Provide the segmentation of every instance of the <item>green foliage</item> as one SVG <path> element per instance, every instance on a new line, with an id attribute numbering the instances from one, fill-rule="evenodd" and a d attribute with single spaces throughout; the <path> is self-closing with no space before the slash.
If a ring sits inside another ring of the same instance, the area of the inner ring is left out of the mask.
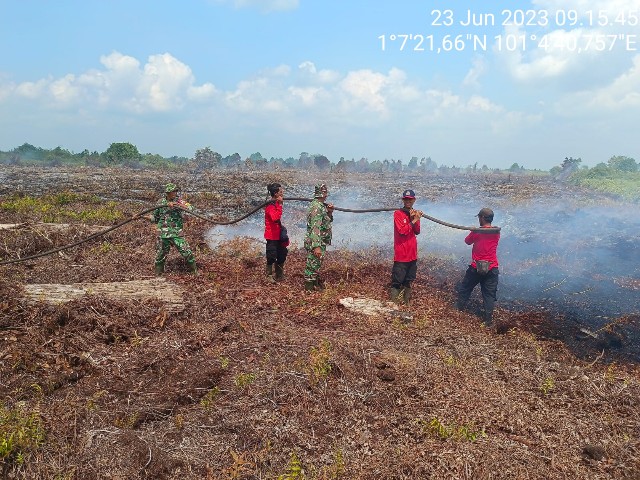
<path id="1" fill-rule="evenodd" d="M 550 391 L 554 389 L 555 385 L 554 379 L 550 377 L 547 377 L 543 382 L 540 388 L 543 393 L 543 394 L 547 395 Z"/>
<path id="2" fill-rule="evenodd" d="M 54 195 L 46 195 L 42 197 L 35 197 L 15 195 L 0 202 L 0 210 L 26 215 L 39 217 L 42 222 L 57 222 L 73 220 L 84 222 L 112 222 L 123 218 L 123 213 L 117 209 L 118 203 L 111 201 L 93 208 L 85 208 L 81 209 L 71 205 L 79 202 L 96 203 L 95 197 L 76 194 L 69 192 L 64 192 Z"/>
<path id="3" fill-rule="evenodd" d="M 119 164 L 128 161 L 137 161 L 141 159 L 141 156 L 136 146 L 127 142 L 123 142 L 119 143 L 111 143 L 108 149 L 104 152 L 104 156 L 107 161 L 112 164 Z"/>
<path id="4" fill-rule="evenodd" d="M 300 461 L 297 456 L 295 452 L 292 452 L 290 458 L 286 473 L 278 476 L 278 480 L 302 480 L 306 479 L 304 470 Z"/>
<path id="5" fill-rule="evenodd" d="M 315 381 L 318 381 L 327 377 L 331 371 L 332 367 L 330 360 L 331 349 L 331 345 L 325 338 L 318 347 L 312 347 L 309 356 L 309 369 L 312 376 Z"/>
<path id="6" fill-rule="evenodd" d="M 629 157 L 623 156 L 613 156 L 608 160 L 608 164 L 610 168 L 623 172 L 638 172 L 639 166 L 634 159 Z"/>
<path id="7" fill-rule="evenodd" d="M 220 390 L 219 387 L 213 387 L 202 397 L 200 401 L 200 405 L 207 409 L 211 408 L 214 405 L 215 401 L 220 394 Z"/>
<path id="8" fill-rule="evenodd" d="M 424 432 L 441 439 L 448 439 L 461 440 L 475 442 L 480 438 L 484 438 L 487 436 L 483 428 L 481 429 L 476 428 L 473 424 L 456 425 L 456 424 L 447 425 L 434 417 L 429 422 L 423 419 L 419 419 L 415 422 L 421 427 Z"/>
<path id="9" fill-rule="evenodd" d="M 37 412 L 27 412 L 20 408 L 8 408 L 2 403 L 0 403 L 0 462 L 23 464 L 27 454 L 37 449 L 44 441 L 45 434 L 41 426 L 40 418 Z"/>
<path id="10" fill-rule="evenodd" d="M 244 388 L 251 384 L 255 381 L 256 375 L 252 373 L 241 373 L 235 377 L 234 381 L 235 385 L 239 388 Z"/>
<path id="11" fill-rule="evenodd" d="M 616 195 L 626 200 L 636 201 L 640 201 L 640 172 L 627 172 L 613 169 L 601 163 L 592 169 L 578 171 L 573 173 L 570 179 L 572 183 L 602 192 Z"/>

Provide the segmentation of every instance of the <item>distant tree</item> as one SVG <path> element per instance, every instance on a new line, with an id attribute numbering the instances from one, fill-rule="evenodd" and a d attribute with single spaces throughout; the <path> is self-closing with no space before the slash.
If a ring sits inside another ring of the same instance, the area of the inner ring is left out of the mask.
<path id="1" fill-rule="evenodd" d="M 432 160 L 430 156 L 425 158 L 423 157 L 420 162 L 422 169 L 426 172 L 434 172 L 438 170 L 438 166 L 437 163 Z"/>
<path id="2" fill-rule="evenodd" d="M 591 178 L 605 178 L 609 176 L 611 168 L 606 164 L 604 163 L 600 163 L 591 169 L 586 173 L 586 177 Z"/>
<path id="3" fill-rule="evenodd" d="M 73 154 L 67 150 L 62 148 L 59 146 L 49 151 L 45 155 L 44 159 L 47 164 L 51 166 L 59 166 L 65 163 L 69 163 L 73 161 Z"/>
<path id="4" fill-rule="evenodd" d="M 234 168 L 239 167 L 242 161 L 241 156 L 237 152 L 233 154 L 228 156 L 223 159 L 222 160 L 222 164 L 228 168 Z"/>
<path id="5" fill-rule="evenodd" d="M 146 153 L 142 157 L 142 162 L 143 164 L 153 168 L 166 168 L 170 162 L 159 154 Z"/>
<path id="6" fill-rule="evenodd" d="M 257 163 L 258 163 L 258 161 L 263 159 L 263 157 L 260 152 L 256 152 L 256 153 L 251 154 L 249 158 L 250 158 L 252 162 Z"/>
<path id="7" fill-rule="evenodd" d="M 27 143 L 25 143 L 15 149 L 10 153 L 14 153 L 17 157 L 13 157 L 17 163 L 23 160 L 43 160 L 46 154 L 46 150 L 32 145 Z"/>
<path id="8" fill-rule="evenodd" d="M 298 160 L 298 168 L 305 169 L 312 167 L 314 163 L 313 162 L 313 157 L 307 152 L 301 152 L 301 153 Z"/>
<path id="9" fill-rule="evenodd" d="M 221 165 L 222 159 L 220 154 L 211 150 L 211 148 L 207 146 L 207 147 L 200 149 L 196 150 L 194 157 L 195 162 L 202 168 L 213 169 L 217 168 Z"/>
<path id="10" fill-rule="evenodd" d="M 363 157 L 357 162 L 358 163 L 354 166 L 356 167 L 356 171 L 359 172 L 365 173 L 369 171 L 369 166 L 370 166 L 367 158 Z"/>
<path id="11" fill-rule="evenodd" d="M 581 162 L 581 158 L 565 157 L 565 158 L 561 165 L 561 169 L 564 171 L 571 170 L 571 171 L 576 170 Z"/>
<path id="12" fill-rule="evenodd" d="M 323 155 L 316 155 L 313 160 L 314 164 L 319 170 L 324 171 L 329 170 L 330 166 L 331 168 L 331 163 L 327 157 Z"/>
<path id="13" fill-rule="evenodd" d="M 413 156 L 410 160 L 407 166 L 408 169 L 410 170 L 414 170 L 417 168 L 418 164 L 418 157 Z"/>
<path id="14" fill-rule="evenodd" d="M 626 172 L 634 172 L 638 171 L 639 167 L 634 158 L 623 156 L 612 156 L 608 161 L 609 167 L 615 170 Z"/>
<path id="15" fill-rule="evenodd" d="M 383 171 L 383 163 L 379 160 L 375 160 L 369 164 L 369 169 L 371 172 L 382 173 Z"/>
<path id="16" fill-rule="evenodd" d="M 518 163 L 513 163 L 511 167 L 509 169 L 510 172 L 517 172 L 521 170 L 521 168 Z"/>
<path id="17" fill-rule="evenodd" d="M 103 155 L 107 162 L 111 164 L 119 164 L 127 162 L 136 162 L 141 159 L 141 155 L 135 145 L 127 142 L 123 142 L 119 143 L 111 143 L 110 147 L 103 153 Z"/>

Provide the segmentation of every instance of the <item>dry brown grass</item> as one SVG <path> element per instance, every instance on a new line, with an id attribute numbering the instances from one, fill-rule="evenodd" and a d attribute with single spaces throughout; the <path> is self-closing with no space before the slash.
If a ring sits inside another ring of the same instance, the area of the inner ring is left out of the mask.
<path id="1" fill-rule="evenodd" d="M 293 249 L 286 266 L 286 280 L 274 286 L 263 281 L 263 262 L 250 242 L 236 240 L 213 252 L 203 247 L 198 256 L 200 275 L 192 278 L 173 250 L 166 277 L 186 290 L 184 311 L 169 314 L 160 302 L 117 301 L 92 295 L 59 306 L 27 305 L 21 294 L 22 283 L 112 282 L 152 276 L 153 238 L 148 225 L 134 222 L 108 241 L 123 248 L 94 249 L 100 242 L 87 244 L 65 254 L 0 268 L 0 398 L 5 409 L 37 413 L 45 438 L 37 448 L 24 448 L 22 463 L 9 456 L 0 463 L 4 478 L 52 479 L 133 478 L 174 479 L 268 479 L 289 478 L 338 479 L 516 478 L 521 479 L 579 478 L 584 479 L 638 478 L 640 470 L 640 369 L 600 353 L 585 340 L 583 355 L 577 355 L 561 342 L 544 336 L 544 328 L 552 323 L 543 311 L 497 312 L 503 335 L 481 327 L 477 317 L 452 310 L 449 284 L 437 286 L 426 267 L 419 268 L 411 322 L 355 314 L 339 305 L 337 299 L 350 296 L 384 299 L 391 263 L 374 252 L 329 252 L 325 270 L 328 290 L 307 295 L 302 292 L 304 253 Z M 33 235 L 13 240 L 25 250 L 40 240 Z M 205 226 L 196 224 L 188 234 L 195 237 Z"/>

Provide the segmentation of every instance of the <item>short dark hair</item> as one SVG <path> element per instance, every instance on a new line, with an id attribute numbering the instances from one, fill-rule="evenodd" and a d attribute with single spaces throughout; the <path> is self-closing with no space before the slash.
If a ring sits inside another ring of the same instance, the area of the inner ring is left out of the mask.
<path id="1" fill-rule="evenodd" d="M 272 183 L 267 185 L 267 189 L 271 197 L 275 196 L 281 187 L 281 184 L 277 183 Z"/>

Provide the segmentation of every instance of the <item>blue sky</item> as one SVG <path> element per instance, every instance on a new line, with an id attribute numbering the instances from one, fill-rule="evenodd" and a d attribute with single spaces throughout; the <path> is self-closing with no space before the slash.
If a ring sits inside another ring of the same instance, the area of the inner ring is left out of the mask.
<path id="1" fill-rule="evenodd" d="M 266 157 L 297 157 L 301 152 L 322 153 L 335 162 L 342 158 L 401 159 L 430 156 L 437 164 L 464 166 L 474 164 L 505 168 L 516 162 L 526 167 L 548 170 L 567 156 L 579 157 L 590 167 L 615 155 L 625 155 L 640 160 L 637 122 L 640 117 L 640 4 L 639 0 L 426 1 L 340 0 L 236 0 L 38 1 L 0 0 L 0 150 L 9 150 L 26 142 L 45 148 L 63 147 L 73 151 L 105 151 L 112 142 L 132 142 L 142 152 L 192 157 L 198 148 L 209 147 L 225 156 L 237 152 L 244 158 L 257 151 Z M 401 50 L 403 34 L 412 36 Z M 472 25 L 465 25 L 471 10 Z"/>

